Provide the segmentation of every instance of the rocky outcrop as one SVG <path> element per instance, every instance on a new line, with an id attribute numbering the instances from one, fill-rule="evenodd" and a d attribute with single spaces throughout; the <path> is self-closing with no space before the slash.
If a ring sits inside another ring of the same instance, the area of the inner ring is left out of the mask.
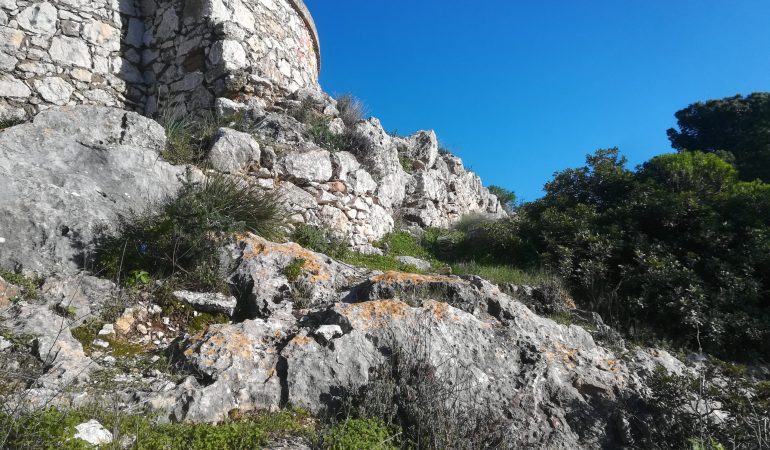
<path id="1" fill-rule="evenodd" d="M 165 131 L 155 122 L 136 114 L 113 108 L 80 106 L 52 109 L 39 114 L 32 123 L 17 126 L 0 132 L 0 267 L 44 273 L 70 274 L 81 269 L 88 246 L 93 242 L 99 227 L 107 226 L 115 220 L 117 214 L 133 209 L 140 210 L 152 202 L 174 192 L 179 185 L 178 177 L 185 169 L 165 163 L 159 156 L 165 145 Z"/>

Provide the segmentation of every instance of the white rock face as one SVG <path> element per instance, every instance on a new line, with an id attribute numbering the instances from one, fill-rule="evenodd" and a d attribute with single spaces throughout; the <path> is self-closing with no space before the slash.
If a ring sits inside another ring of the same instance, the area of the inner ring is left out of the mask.
<path id="1" fill-rule="evenodd" d="M 62 79 L 57 77 L 49 77 L 42 80 L 36 80 L 34 84 L 36 90 L 44 100 L 55 105 L 61 106 L 66 104 L 70 99 L 74 90 L 73 87 Z"/>
<path id="2" fill-rule="evenodd" d="M 315 182 L 325 182 L 330 180 L 334 174 L 329 152 L 325 150 L 310 150 L 312 151 L 290 153 L 283 157 L 281 164 L 284 173 L 300 182 L 314 181 Z"/>
<path id="3" fill-rule="evenodd" d="M 53 61 L 62 65 L 74 65 L 86 68 L 90 68 L 92 64 L 90 52 L 88 46 L 85 41 L 75 38 L 64 36 L 58 36 L 53 38 L 49 52 Z"/>
<path id="4" fill-rule="evenodd" d="M 0 91 L 4 97 L 21 97 L 21 98 L 29 96 L 31 93 L 30 89 L 21 81 L 7 75 L 0 75 Z"/>
<path id="5" fill-rule="evenodd" d="M 259 145 L 250 134 L 241 132 L 226 128 L 221 128 L 218 133 L 209 154 L 209 161 L 214 169 L 224 172 L 228 172 L 233 173 L 244 169 L 252 162 L 259 162 L 261 153 Z"/>
<path id="6" fill-rule="evenodd" d="M 58 13 L 57 9 L 50 2 L 44 2 L 31 5 L 20 12 L 16 17 L 20 27 L 33 33 L 40 34 L 53 34 L 56 30 L 56 24 Z"/>
<path id="7" fill-rule="evenodd" d="M 107 444 L 111 443 L 113 439 L 112 433 L 101 425 L 98 421 L 93 419 L 91 420 L 80 424 L 75 427 L 77 432 L 74 436 L 75 439 L 79 439 L 95 446 Z"/>

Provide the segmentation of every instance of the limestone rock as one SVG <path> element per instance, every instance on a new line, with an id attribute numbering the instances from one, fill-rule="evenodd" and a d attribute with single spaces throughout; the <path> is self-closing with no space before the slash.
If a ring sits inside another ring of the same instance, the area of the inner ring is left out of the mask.
<path id="1" fill-rule="evenodd" d="M 406 154 L 410 159 L 422 162 L 426 168 L 432 168 L 435 163 L 438 156 L 438 141 L 435 131 L 419 131 L 407 139 Z"/>
<path id="2" fill-rule="evenodd" d="M 250 134 L 241 132 L 227 128 L 220 128 L 208 156 L 209 161 L 214 169 L 224 172 L 229 172 L 233 173 L 245 169 L 252 162 L 259 162 L 261 153 L 259 145 Z"/>
<path id="3" fill-rule="evenodd" d="M 61 106 L 65 105 L 70 99 L 74 90 L 72 86 L 59 77 L 49 77 L 42 80 L 35 80 L 35 87 L 37 91 L 44 100 L 50 103 Z"/>
<path id="4" fill-rule="evenodd" d="M 235 297 L 229 296 L 219 293 L 198 293 L 187 291 L 176 291 L 172 294 L 175 298 L 188 304 L 198 311 L 219 314 L 224 314 L 228 316 L 232 316 L 237 306 L 237 301 Z"/>
<path id="5" fill-rule="evenodd" d="M 394 259 L 403 264 L 410 265 L 422 271 L 426 271 L 431 269 L 431 263 L 422 259 L 409 256 L 399 256 Z"/>
<path id="6" fill-rule="evenodd" d="M 120 292 L 117 286 L 111 281 L 84 274 L 80 274 L 72 276 L 56 276 L 46 279 L 40 290 L 42 298 L 50 305 L 54 305 L 57 310 L 70 312 L 71 327 L 78 326 L 88 321 L 100 317 L 106 305 L 119 296 Z"/>
<path id="7" fill-rule="evenodd" d="M 332 178 L 333 170 L 329 152 L 325 150 L 316 149 L 303 152 L 293 152 L 284 156 L 280 162 L 281 172 L 285 174 L 289 177 L 300 182 L 327 182 Z"/>
<path id="8" fill-rule="evenodd" d="M 98 446 L 112 443 L 113 437 L 112 433 L 96 420 L 92 418 L 92 420 L 80 424 L 75 427 L 76 431 L 74 438 L 84 441 L 94 446 Z"/>
<path id="9" fill-rule="evenodd" d="M 159 153 L 165 144 L 165 132 L 160 125 L 135 113 L 103 107 L 80 106 L 44 111 L 34 118 L 34 122 L 13 127 L 0 133 L 0 221 L 0 234 L 5 239 L 0 254 L 0 266 L 9 269 L 19 265 L 32 272 L 68 274 L 76 273 L 83 263 L 85 247 L 92 242 L 98 227 L 111 224 L 117 215 L 132 208 L 141 210 L 152 201 L 175 192 L 179 185 L 178 176 L 184 172 L 182 168 L 172 166 L 159 158 Z"/>
<path id="10" fill-rule="evenodd" d="M 20 27 L 37 34 L 53 34 L 56 29 L 56 24 L 58 12 L 56 8 L 49 2 L 36 3 L 22 10 L 16 17 Z"/>
<path id="11" fill-rule="evenodd" d="M 20 292 L 19 288 L 9 283 L 0 276 L 0 309 L 10 306 L 12 300 L 18 296 Z"/>

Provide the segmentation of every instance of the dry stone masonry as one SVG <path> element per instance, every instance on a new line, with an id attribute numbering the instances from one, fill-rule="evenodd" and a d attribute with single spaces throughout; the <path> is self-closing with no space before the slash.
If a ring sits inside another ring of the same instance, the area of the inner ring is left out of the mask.
<path id="1" fill-rule="evenodd" d="M 216 97 L 242 98 L 257 96 L 261 98 L 293 92 L 299 88 L 316 86 L 320 62 L 319 42 L 312 19 L 301 0 L 197 0 L 193 1 L 87 0 L 52 0 L 48 1 L 0 0 L 0 120 L 23 119 L 52 106 L 87 104 L 120 107 L 153 114 L 159 107 L 176 109 L 183 113 L 211 107 Z"/>

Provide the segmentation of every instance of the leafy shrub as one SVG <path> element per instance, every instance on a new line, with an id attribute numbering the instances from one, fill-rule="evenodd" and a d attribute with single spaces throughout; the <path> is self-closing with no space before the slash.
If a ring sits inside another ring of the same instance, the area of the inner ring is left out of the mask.
<path id="1" fill-rule="evenodd" d="M 770 449 L 770 436 L 767 431 L 770 426 L 770 382 L 757 382 L 730 364 L 708 363 L 698 377 L 668 374 L 661 368 L 647 381 L 652 393 L 647 400 L 648 410 L 638 416 L 633 424 L 639 429 L 641 437 L 647 444 L 658 445 L 664 444 L 666 448 L 687 448 L 717 450 L 722 448 L 741 449 Z"/>
<path id="2" fill-rule="evenodd" d="M 340 114 L 340 117 L 347 127 L 351 127 L 360 121 L 364 119 L 366 108 L 362 102 L 350 94 L 344 94 L 337 97 L 337 108 Z"/>
<path id="3" fill-rule="evenodd" d="M 497 197 L 500 202 L 506 209 L 510 210 L 515 208 L 517 196 L 514 192 L 499 186 L 491 185 L 488 189 L 491 193 Z"/>
<path id="4" fill-rule="evenodd" d="M 490 416 L 485 406 L 479 403 L 473 373 L 451 357 L 437 364 L 430 363 L 431 343 L 423 330 L 430 325 L 424 324 L 413 329 L 414 338 L 403 343 L 391 338 L 381 341 L 379 345 L 389 350 L 388 362 L 370 373 L 369 384 L 344 396 L 336 415 L 351 418 L 379 418 L 390 430 L 402 430 L 401 447 L 428 450 L 505 448 L 506 428 L 502 418 Z"/>
<path id="5" fill-rule="evenodd" d="M 399 161 L 401 166 L 404 171 L 408 173 L 412 173 L 414 170 L 414 161 L 409 158 L 405 156 L 399 156 Z"/>
<path id="6" fill-rule="evenodd" d="M 157 279 L 178 275 L 190 284 L 189 288 L 206 289 L 217 289 L 222 287 L 214 285 L 221 278 L 217 276 L 219 268 L 219 248 L 236 232 L 251 232 L 267 238 L 280 238 L 283 222 L 283 214 L 275 194 L 262 191 L 240 179 L 215 174 L 200 182 L 193 182 L 189 176 L 176 196 L 165 200 L 155 207 L 143 213 L 132 213 L 121 217 L 116 235 L 104 238 L 96 253 L 96 268 L 105 274 L 124 280 L 128 274 L 143 270 Z"/>
<path id="7" fill-rule="evenodd" d="M 348 419 L 334 425 L 324 438 L 324 445 L 327 450 L 396 450 L 398 447 L 394 445 L 394 437 L 386 425 L 381 421 L 377 419 Z"/>

